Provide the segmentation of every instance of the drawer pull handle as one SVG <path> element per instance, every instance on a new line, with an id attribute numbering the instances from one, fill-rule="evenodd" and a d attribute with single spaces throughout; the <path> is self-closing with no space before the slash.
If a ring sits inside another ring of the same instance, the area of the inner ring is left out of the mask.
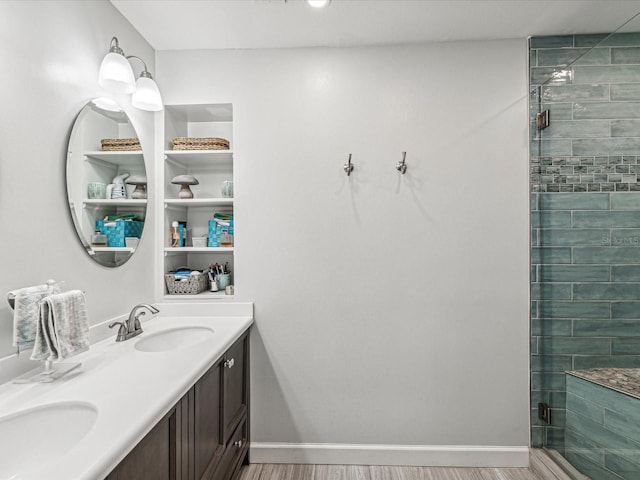
<path id="1" fill-rule="evenodd" d="M 242 441 L 240 440 L 235 442 L 234 441 L 234 445 L 239 448 L 243 447 L 242 446 Z"/>
<path id="2" fill-rule="evenodd" d="M 224 363 L 224 367 L 227 368 L 231 369 L 234 365 L 235 361 L 234 362 L 234 358 L 233 358 L 226 360 Z"/>

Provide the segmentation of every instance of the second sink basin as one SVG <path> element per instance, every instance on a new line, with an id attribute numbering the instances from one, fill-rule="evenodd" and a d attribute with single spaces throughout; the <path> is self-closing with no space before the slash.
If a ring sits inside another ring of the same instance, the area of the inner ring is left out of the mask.
<path id="1" fill-rule="evenodd" d="M 174 328 L 152 333 L 136 342 L 135 349 L 145 352 L 163 352 L 176 349 L 179 349 L 198 344 L 208 339 L 214 334 L 214 330 L 204 327 L 195 326 L 189 327 Z"/>
<path id="2" fill-rule="evenodd" d="M 33 408 L 0 418 L 0 478 L 8 479 L 20 474 L 31 471 L 35 468 L 46 468 L 47 463 L 58 459 L 81 441 L 94 425 L 98 415 L 97 409 L 92 404 L 76 402 L 60 402 Z"/>

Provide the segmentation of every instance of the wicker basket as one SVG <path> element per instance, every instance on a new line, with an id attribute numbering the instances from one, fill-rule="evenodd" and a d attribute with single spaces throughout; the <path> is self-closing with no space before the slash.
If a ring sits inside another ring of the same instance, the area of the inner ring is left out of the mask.
<path id="1" fill-rule="evenodd" d="M 198 294 L 204 291 L 208 288 L 208 279 L 206 275 L 190 275 L 187 280 L 176 279 L 175 275 L 171 274 L 165 274 L 165 280 L 167 288 L 169 294 L 174 295 L 193 295 Z"/>
<path id="2" fill-rule="evenodd" d="M 124 138 L 120 139 L 101 139 L 102 151 L 134 151 L 141 150 L 140 142 L 138 138 Z"/>
<path id="3" fill-rule="evenodd" d="M 228 150 L 230 146 L 229 141 L 223 138 L 209 137 L 176 137 L 172 142 L 173 146 L 173 150 Z"/>

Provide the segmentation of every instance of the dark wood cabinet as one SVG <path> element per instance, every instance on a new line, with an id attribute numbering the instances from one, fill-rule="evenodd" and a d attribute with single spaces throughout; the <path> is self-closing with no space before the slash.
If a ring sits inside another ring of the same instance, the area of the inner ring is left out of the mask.
<path id="1" fill-rule="evenodd" d="M 106 479 L 111 480 L 232 480 L 237 479 L 242 463 L 248 463 L 249 429 L 249 333 L 248 331 L 228 349 L 224 356 L 208 370 L 176 405 L 126 457 Z"/>
<path id="2" fill-rule="evenodd" d="M 138 444 L 133 450 L 106 479 L 111 480 L 144 479 L 165 480 L 174 480 L 173 468 L 175 464 L 176 443 L 175 428 L 176 413 L 174 409 L 173 411 L 157 424 Z"/>

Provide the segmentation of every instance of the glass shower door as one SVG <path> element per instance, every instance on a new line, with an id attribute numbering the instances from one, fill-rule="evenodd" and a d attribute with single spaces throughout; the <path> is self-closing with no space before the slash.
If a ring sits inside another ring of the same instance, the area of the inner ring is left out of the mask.
<path id="1" fill-rule="evenodd" d="M 632 21 L 614 34 L 537 37 L 530 39 L 531 224 L 531 388 L 532 447 L 543 446 L 562 455 L 581 471 L 593 478 L 640 478 L 640 429 L 634 431 L 629 425 L 640 425 L 640 400 L 602 385 L 602 375 L 621 373 L 604 368 L 640 368 L 640 36 L 637 22 Z M 596 375 L 597 383 L 587 379 Z"/>

